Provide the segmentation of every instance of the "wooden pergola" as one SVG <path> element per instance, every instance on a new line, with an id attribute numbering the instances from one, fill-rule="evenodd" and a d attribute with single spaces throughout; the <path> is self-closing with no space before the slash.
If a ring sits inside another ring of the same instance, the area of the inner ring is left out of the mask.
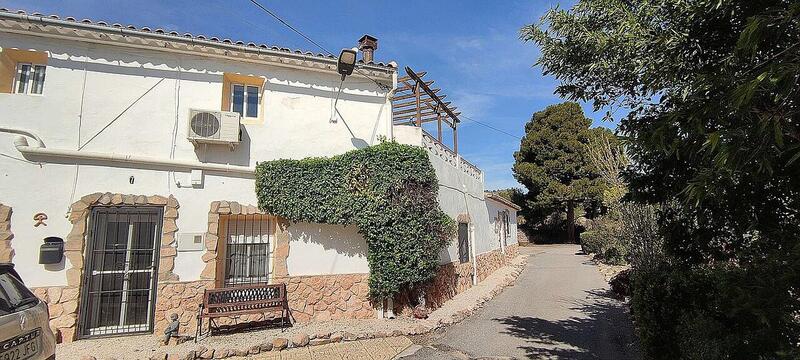
<path id="1" fill-rule="evenodd" d="M 445 102 L 446 95 L 439 95 L 440 88 L 430 88 L 434 81 L 426 81 L 422 78 L 426 75 L 426 71 L 414 72 L 410 67 L 405 67 L 406 75 L 398 79 L 398 86 L 392 98 L 392 115 L 394 125 L 408 125 L 422 127 L 424 123 L 437 122 L 436 140 L 445 147 L 443 140 L 443 124 L 451 128 L 453 133 L 453 152 L 458 155 L 458 138 L 457 127 L 460 122 L 459 118 L 460 112 L 456 112 L 456 107 L 452 107 L 450 102 Z"/>

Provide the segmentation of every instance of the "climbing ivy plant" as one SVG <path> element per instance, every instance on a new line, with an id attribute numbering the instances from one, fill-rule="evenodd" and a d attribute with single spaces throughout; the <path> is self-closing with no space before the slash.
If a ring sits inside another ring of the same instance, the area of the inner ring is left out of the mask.
<path id="1" fill-rule="evenodd" d="M 391 142 L 382 143 L 329 158 L 308 158 L 300 160 L 278 160 L 259 163 L 256 172 L 256 190 L 260 209 L 295 222 L 355 225 L 367 243 L 367 256 L 370 269 L 369 285 L 371 297 L 376 300 L 392 296 L 401 291 L 411 289 L 434 276 L 438 265 L 438 254 L 452 238 L 455 230 L 454 221 L 439 208 L 437 199 L 438 185 L 436 176 L 425 149 Z"/>

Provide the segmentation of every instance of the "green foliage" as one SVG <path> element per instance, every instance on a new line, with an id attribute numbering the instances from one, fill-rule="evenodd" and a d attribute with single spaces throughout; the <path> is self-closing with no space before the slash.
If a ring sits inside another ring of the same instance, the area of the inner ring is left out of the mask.
<path id="1" fill-rule="evenodd" d="M 619 106 L 632 110 L 619 121 L 633 165 L 626 174 L 632 198 L 649 202 L 679 201 L 685 204 L 675 219 L 682 231 L 670 232 L 667 246 L 691 263 L 703 263 L 709 259 L 734 260 L 753 245 L 745 236 L 748 231 L 757 230 L 766 235 L 760 239 L 785 250 L 798 241 L 800 197 L 800 161 L 794 161 L 800 152 L 800 44 L 800 5 L 795 1 L 712 1 L 648 0 L 635 2 L 614 0 L 581 0 L 572 9 L 553 9 L 546 14 L 542 24 L 525 27 L 522 31 L 523 39 L 536 42 L 542 50 L 538 63 L 549 74 L 561 80 L 558 93 L 571 99 L 592 102 L 596 107 Z"/>
<path id="2" fill-rule="evenodd" d="M 632 304 L 642 347 L 650 359 L 797 359 L 800 355 L 797 335 L 800 330 L 800 323 L 792 317 L 797 315 L 796 297 L 784 291 L 785 281 L 796 278 L 793 267 L 786 268 L 775 261 L 768 261 L 756 265 L 736 266 L 729 264 L 717 266 L 705 266 L 689 269 L 665 265 L 660 268 L 634 272 Z M 787 324 L 777 328 L 771 324 Z"/>
<path id="3" fill-rule="evenodd" d="M 515 163 L 513 169 L 515 178 L 526 187 L 533 207 L 547 211 L 554 210 L 567 201 L 574 201 L 578 202 L 597 197 L 597 175 L 593 170 L 586 155 L 586 145 L 589 141 L 591 120 L 585 117 L 578 103 L 564 103 L 549 106 L 543 111 L 537 112 L 525 126 L 526 133 L 521 142 L 519 151 L 515 152 Z"/>
<path id="4" fill-rule="evenodd" d="M 546 14 L 541 24 L 524 27 L 521 38 L 538 43 L 542 52 L 537 64 L 562 82 L 556 92 L 572 100 L 592 102 L 596 108 L 617 107 L 631 110 L 619 121 L 631 164 L 626 172 L 631 200 L 671 205 L 658 213 L 658 223 L 669 265 L 652 272 L 642 272 L 633 306 L 646 350 L 654 358 L 796 358 L 800 334 L 797 317 L 800 300 L 800 162 L 800 3 L 792 0 L 654 0 L 632 1 L 610 0 L 580 0 L 572 9 L 553 9 Z"/>
<path id="5" fill-rule="evenodd" d="M 585 233 L 581 234 L 582 245 L 585 252 L 595 254 L 598 260 L 612 264 L 622 264 L 629 263 L 635 271 L 643 271 L 659 266 L 666 262 L 663 250 L 663 237 L 660 233 L 657 221 L 657 210 L 655 206 L 627 202 L 614 204 L 606 214 L 593 221 Z"/>
<path id="6" fill-rule="evenodd" d="M 627 192 L 627 185 L 622 176 L 622 172 L 628 167 L 629 162 L 624 150 L 621 140 L 609 130 L 604 128 L 598 128 L 590 133 L 589 141 L 586 147 L 588 157 L 595 170 L 606 185 L 602 195 L 602 202 L 605 207 L 617 206 Z"/>
<path id="7" fill-rule="evenodd" d="M 438 266 L 438 254 L 452 238 L 455 228 L 453 220 L 439 209 L 437 200 L 438 184 L 435 172 L 424 149 L 392 142 L 384 142 L 380 144 L 329 158 L 309 158 L 301 160 L 279 160 L 259 163 L 256 172 L 256 191 L 260 209 L 295 222 L 306 222 L 336 224 L 355 224 L 367 242 L 368 248 L 367 256 L 370 268 L 370 295 L 374 300 L 392 296 L 402 290 L 409 289 L 433 277 Z"/>
<path id="8" fill-rule="evenodd" d="M 591 121 L 585 117 L 578 103 L 564 103 L 547 107 L 544 111 L 536 112 L 525 127 L 526 133 L 521 142 L 519 151 L 515 152 L 514 177 L 528 189 L 525 214 L 528 215 L 528 223 L 537 223 L 554 212 L 561 212 L 571 205 L 582 203 L 590 208 L 600 201 L 604 183 L 598 180 L 598 175 L 587 158 L 586 146 L 589 142 Z"/>
<path id="9" fill-rule="evenodd" d="M 604 216 L 597 220 L 585 231 L 580 234 L 581 245 L 584 252 L 595 254 L 595 258 L 606 263 L 618 265 L 625 264 L 628 253 L 628 246 L 619 235 L 620 227 L 619 221 L 613 219 L 608 216 Z"/>

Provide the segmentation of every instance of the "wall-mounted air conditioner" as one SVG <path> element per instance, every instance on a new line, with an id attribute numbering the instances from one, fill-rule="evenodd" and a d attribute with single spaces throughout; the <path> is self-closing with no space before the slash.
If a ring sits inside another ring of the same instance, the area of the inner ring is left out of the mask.
<path id="1" fill-rule="evenodd" d="M 235 112 L 217 111 L 190 109 L 188 125 L 188 139 L 194 143 L 217 144 L 227 144 L 233 146 L 239 143 L 240 131 L 240 115 Z"/>

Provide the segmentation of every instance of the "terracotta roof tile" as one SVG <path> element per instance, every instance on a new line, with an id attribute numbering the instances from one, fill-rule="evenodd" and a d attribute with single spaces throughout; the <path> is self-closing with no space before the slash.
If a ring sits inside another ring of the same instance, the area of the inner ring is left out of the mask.
<path id="1" fill-rule="evenodd" d="M 203 34 L 194 35 L 187 32 L 182 35 L 175 31 L 165 31 L 164 29 L 158 28 L 153 31 L 151 28 L 145 26 L 141 27 L 130 25 L 125 26 L 118 23 L 114 23 L 109 26 L 107 22 L 103 21 L 94 21 L 90 19 L 83 19 L 78 22 L 75 18 L 70 16 L 63 19 L 65 21 L 75 22 L 80 24 L 84 24 L 104 26 L 115 28 L 124 28 L 142 33 L 146 36 L 149 33 L 155 33 L 169 36 L 173 36 L 178 39 L 187 38 L 217 42 L 225 44 L 234 44 L 242 46 L 254 47 L 304 55 L 328 59 L 335 59 L 335 56 L 296 49 L 292 49 L 264 44 L 257 44 L 250 42 L 246 43 L 239 40 L 235 41 L 230 39 L 225 39 L 221 40 L 217 37 L 212 37 L 208 38 Z M 22 10 L 13 11 L 5 8 L 0 8 L 0 16 L 4 13 L 35 16 L 61 20 L 59 16 L 54 14 L 50 15 L 45 15 L 35 12 L 29 14 Z M 395 68 L 392 63 L 387 64 L 382 62 L 370 62 L 368 65 L 390 68 Z M 363 60 L 359 60 L 359 64 L 364 64 Z"/>

